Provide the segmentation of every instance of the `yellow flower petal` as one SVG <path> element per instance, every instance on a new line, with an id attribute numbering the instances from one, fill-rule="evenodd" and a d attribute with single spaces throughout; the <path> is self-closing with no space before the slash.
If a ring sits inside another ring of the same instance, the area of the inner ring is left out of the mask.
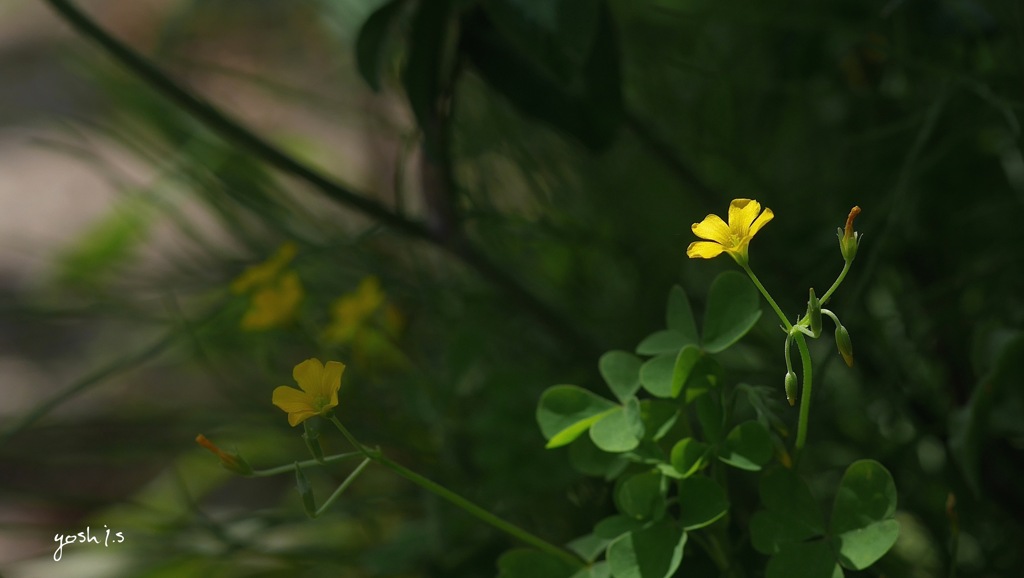
<path id="1" fill-rule="evenodd" d="M 748 234 L 749 237 L 753 237 L 761 228 L 773 219 L 774 215 L 771 209 L 765 208 L 763 212 L 758 216 L 750 226 Z"/>
<path id="2" fill-rule="evenodd" d="M 729 243 L 731 234 L 729 226 L 717 215 L 709 214 L 699 223 L 694 223 L 691 227 L 694 234 L 703 239 L 705 239 L 723 244 Z"/>
<path id="3" fill-rule="evenodd" d="M 321 378 L 321 386 L 320 395 L 324 398 L 329 399 L 328 405 L 323 408 L 325 409 L 335 407 L 338 403 L 338 392 L 340 388 L 341 379 L 346 366 L 340 362 L 334 361 L 329 361 L 325 366 Z"/>
<path id="4" fill-rule="evenodd" d="M 320 392 L 324 367 L 319 359 L 313 358 L 304 361 L 294 367 L 293 372 L 293 377 L 303 391 L 312 396 L 317 396 Z"/>
<path id="5" fill-rule="evenodd" d="M 724 246 L 719 243 L 704 241 L 692 242 L 688 247 L 686 253 L 689 258 L 701 258 L 708 259 L 713 258 L 719 255 L 725 250 Z"/>
<path id="6" fill-rule="evenodd" d="M 289 413 L 307 410 L 312 410 L 311 396 L 309 394 L 292 387 L 286 386 L 279 386 L 273 391 L 272 398 L 272 403 L 284 411 Z"/>
<path id="7" fill-rule="evenodd" d="M 761 206 L 757 201 L 746 199 L 734 199 L 730 204 L 728 212 L 728 221 L 731 232 L 741 237 L 746 236 L 751 224 L 757 217 L 760 212 Z"/>

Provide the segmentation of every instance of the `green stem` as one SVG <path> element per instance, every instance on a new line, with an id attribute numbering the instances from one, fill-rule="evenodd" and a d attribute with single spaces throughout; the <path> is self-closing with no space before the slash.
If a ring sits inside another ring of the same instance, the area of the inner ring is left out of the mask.
<path id="1" fill-rule="evenodd" d="M 747 264 L 741 264 L 741 266 L 761 293 L 771 306 L 783 324 L 788 333 L 793 327 L 780 308 Z"/>
<path id="2" fill-rule="evenodd" d="M 299 462 L 299 466 L 305 468 L 316 467 L 339 462 L 356 456 L 363 455 L 363 452 L 351 452 L 326 456 L 322 462 L 312 459 Z M 268 477 L 293 472 L 295 468 L 295 464 L 293 463 L 277 467 L 259 470 L 255 470 L 247 477 Z"/>
<path id="3" fill-rule="evenodd" d="M 372 451 L 357 440 L 340 422 L 333 414 L 329 419 L 337 427 L 344 437 L 368 458 L 390 469 L 401 476 L 462 509 L 482 521 L 504 532 L 513 537 L 576 566 L 580 566 L 584 563 L 575 555 L 491 513 L 441 485 L 387 458 L 378 450 Z"/>
<path id="4" fill-rule="evenodd" d="M 335 491 L 321 506 L 315 513 L 314 518 L 318 517 L 326 511 L 356 479 L 370 462 L 370 458 L 366 458 L 359 464 L 339 486 Z M 292 469 L 296 468 L 293 464 Z"/>
<path id="5" fill-rule="evenodd" d="M 835 281 L 825 294 L 821 297 L 820 302 L 823 307 L 827 303 L 831 296 L 838 288 L 845 278 L 852 264 L 852 260 L 850 261 L 845 261 L 843 269 Z"/>
<path id="6" fill-rule="evenodd" d="M 805 337 L 802 333 L 796 333 L 795 337 L 801 357 L 801 362 L 803 369 L 803 376 L 797 438 L 795 444 L 796 459 L 799 459 L 799 455 L 806 442 L 812 390 L 812 369 L 811 360 Z"/>

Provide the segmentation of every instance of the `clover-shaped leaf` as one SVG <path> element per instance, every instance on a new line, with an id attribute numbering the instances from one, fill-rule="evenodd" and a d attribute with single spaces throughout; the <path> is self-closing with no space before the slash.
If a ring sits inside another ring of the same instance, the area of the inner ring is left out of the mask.
<path id="1" fill-rule="evenodd" d="M 724 462 L 737 468 L 752 471 L 757 471 L 770 460 L 773 454 L 773 448 L 769 432 L 762 424 L 756 421 L 746 421 L 734 427 L 726 437 L 719 451 L 719 459 Z"/>
<path id="2" fill-rule="evenodd" d="M 638 520 L 643 519 L 647 520 L 660 518 L 665 510 L 665 491 L 662 474 L 652 471 L 635 474 L 618 482 L 614 497 L 616 505 L 621 513 Z"/>
<path id="3" fill-rule="evenodd" d="M 679 351 L 673 370 L 672 387 L 672 397 L 675 398 L 685 392 L 684 400 L 687 404 L 716 387 L 722 382 L 724 373 L 722 367 L 718 362 L 695 346 L 689 345 Z"/>
<path id="4" fill-rule="evenodd" d="M 760 492 L 765 509 L 754 514 L 750 526 L 752 544 L 758 551 L 771 555 L 766 574 L 767 578 L 833 578 L 843 576 L 841 567 L 859 571 L 873 564 L 891 548 L 898 537 L 899 527 L 895 519 L 896 491 L 891 475 L 881 464 L 872 460 L 861 460 L 850 465 L 842 478 L 833 509 L 829 530 L 825 532 L 820 511 L 805 483 L 791 470 L 780 468 L 766 473 L 761 479 Z"/>
<path id="5" fill-rule="evenodd" d="M 619 406 L 582 388 L 571 385 L 557 385 L 549 388 L 543 392 L 537 410 L 536 417 L 542 433 L 548 441 L 546 447 L 550 449 L 568 444 L 590 428 L 590 426 Z"/>
<path id="6" fill-rule="evenodd" d="M 599 363 L 599 370 L 602 376 L 620 402 L 625 403 L 640 389 L 640 369 L 643 361 L 634 355 L 624 351 L 610 351 L 601 356 Z"/>
<path id="7" fill-rule="evenodd" d="M 622 454 L 605 452 L 597 447 L 589 436 L 580 436 L 569 445 L 569 461 L 574 468 L 584 474 L 601 477 L 609 481 L 616 478 L 630 463 Z"/>
<path id="8" fill-rule="evenodd" d="M 640 381 L 644 389 L 656 397 L 665 398 L 671 398 L 673 391 L 673 376 L 678 353 L 664 354 L 648 360 L 640 367 Z"/>
<path id="9" fill-rule="evenodd" d="M 699 338 L 695 321 L 688 299 L 683 289 L 675 285 L 670 291 L 666 309 L 666 323 L 667 329 L 658 331 L 645 338 L 637 347 L 637 353 L 643 355 L 675 354 L 684 346 L 699 343 Z"/>
<path id="10" fill-rule="evenodd" d="M 505 553 L 498 559 L 499 578 L 570 578 L 579 570 L 582 564 L 572 565 L 567 561 L 543 551 L 524 548 L 516 548 Z"/>
<path id="11" fill-rule="evenodd" d="M 894 519 L 896 503 L 896 488 L 891 476 L 884 466 L 873 460 L 860 460 L 850 465 L 843 476 L 833 509 L 830 532 L 836 541 L 840 561 L 844 567 L 859 570 L 866 568 L 875 562 L 893 546 L 899 534 L 899 523 Z"/>
<path id="12" fill-rule="evenodd" d="M 725 491 L 719 484 L 710 478 L 702 475 L 695 475 L 680 481 L 679 495 L 680 523 L 687 530 L 700 528 L 712 524 L 726 514 L 729 504 Z"/>
<path id="13" fill-rule="evenodd" d="M 590 438 L 598 448 L 606 452 L 619 453 L 628 451 L 637 447 L 644 435 L 644 426 L 642 421 L 639 401 L 635 398 L 631 398 L 624 406 L 617 407 L 605 414 L 590 427 Z"/>
<path id="14" fill-rule="evenodd" d="M 737 341 L 750 330 L 761 316 L 761 310 L 758 292 L 749 279 L 734 271 L 728 271 L 719 275 L 713 282 L 709 294 L 707 308 L 705 314 L 701 344 L 703 349 L 710 353 L 717 353 L 726 349 Z"/>
<path id="15" fill-rule="evenodd" d="M 640 409 L 644 430 L 644 438 L 654 441 L 658 441 L 672 430 L 679 416 L 679 410 L 676 404 L 667 401 L 647 399 L 640 401 Z"/>
<path id="16" fill-rule="evenodd" d="M 673 575 L 680 565 L 687 536 L 685 532 L 670 520 L 663 520 L 646 528 L 630 532 L 618 538 L 608 547 L 607 560 L 614 578 L 666 578 Z"/>
<path id="17" fill-rule="evenodd" d="M 693 438 L 684 438 L 675 444 L 671 452 L 670 460 L 673 468 L 677 471 L 680 477 L 689 477 L 707 465 L 709 449 L 708 445 Z"/>

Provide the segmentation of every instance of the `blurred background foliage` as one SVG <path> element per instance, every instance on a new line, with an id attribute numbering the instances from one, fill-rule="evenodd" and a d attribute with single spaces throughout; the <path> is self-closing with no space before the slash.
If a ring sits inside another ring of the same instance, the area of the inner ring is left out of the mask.
<path id="1" fill-rule="evenodd" d="M 5 172 L 57 170 L 71 161 L 109 194 L 93 212 L 71 183 L 35 219 L 57 242 L 47 246 L 17 238 L 19 217 L 46 192 L 3 184 L 5 270 L 0 271 L 0 356 L 6 409 L 0 413 L 0 571 L 5 576 L 490 576 L 509 540 L 388 473 L 371 467 L 324 518 L 306 520 L 291 478 L 233 478 L 192 441 L 201 432 L 261 468 L 305 458 L 307 450 L 269 397 L 273 387 L 291 383 L 291 366 L 313 356 L 347 363 L 338 415 L 361 439 L 557 544 L 579 536 L 613 509 L 607 484 L 572 471 L 564 451 L 546 451 L 532 414 L 540 391 L 557 382 L 601 389 L 596 360 L 605 349 L 626 349 L 662 324 L 664 299 L 672 283 L 682 284 L 700 312 L 712 277 L 733 263 L 686 261 L 690 225 L 739 197 L 757 198 L 777 215 L 752 246 L 751 265 L 788 313 L 802 312 L 808 286 L 825 289 L 842 265 L 833 232 L 853 205 L 862 206 L 860 259 L 832 303 L 853 336 L 857 362 L 851 371 L 838 362 L 830 343 L 812 343 L 819 373 L 807 461 L 823 500 L 849 461 L 872 456 L 890 468 L 900 492 L 901 542 L 865 576 L 1012 576 L 1024 569 L 1022 335 L 1024 316 L 1024 172 L 1019 115 L 1024 107 L 1024 7 L 1009 0 L 763 3 L 690 0 L 502 0 L 106 1 L 20 0 L 0 8 L 8 21 L 35 23 L 38 36 L 0 27 L 0 162 Z M 263 330 L 242 329 L 248 296 L 230 292 L 231 281 L 291 241 L 303 299 L 291 320 Z M 731 381 L 770 386 L 782 402 L 782 336 L 767 315 L 726 361 Z M 323 339 L 339 301 L 371 277 L 378 279 L 381 304 L 348 339 Z M 53 533 L 76 533 L 86 526 L 124 531 L 122 547 L 67 546 L 62 563 L 53 563 Z M 307 472 L 323 498 L 351 469 L 352 463 Z M 131 50 L 104 47 L 75 14 L 76 6 Z M 43 165 L 3 161 L 17 145 L 31 150 Z M 62 230 L 60 215 L 93 214 L 86 226 Z M 156 69 L 130 69 L 133 49 Z M 328 451 L 347 451 L 333 436 Z"/>

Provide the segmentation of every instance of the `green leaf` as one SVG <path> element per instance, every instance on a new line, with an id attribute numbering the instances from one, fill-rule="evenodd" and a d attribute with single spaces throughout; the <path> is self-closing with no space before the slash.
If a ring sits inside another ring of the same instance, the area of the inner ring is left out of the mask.
<path id="1" fill-rule="evenodd" d="M 642 340 L 636 349 L 636 353 L 642 355 L 658 355 L 671 353 L 674 354 L 687 344 L 687 340 L 681 333 L 671 330 L 661 330 L 651 334 Z"/>
<path id="2" fill-rule="evenodd" d="M 676 404 L 666 401 L 645 399 L 640 402 L 641 417 L 644 428 L 644 439 L 657 441 L 669 433 L 679 417 L 679 410 Z"/>
<path id="3" fill-rule="evenodd" d="M 717 395 L 704 395 L 697 398 L 695 403 L 697 416 L 702 428 L 704 434 L 704 438 L 713 443 L 719 442 L 722 436 L 722 430 L 724 427 L 724 414 Z"/>
<path id="4" fill-rule="evenodd" d="M 550 449 L 568 444 L 589 429 L 591 425 L 618 407 L 612 402 L 598 396 L 580 387 L 571 385 L 557 385 L 549 388 L 543 392 L 539 404 L 536 417 L 542 433 L 548 441 L 546 447 Z"/>
<path id="5" fill-rule="evenodd" d="M 835 536 L 840 562 L 844 567 L 855 570 L 862 570 L 872 565 L 893 547 L 898 538 L 900 527 L 895 518 L 874 523 L 855 530 L 851 530 Z"/>
<path id="6" fill-rule="evenodd" d="M 870 566 L 892 547 L 899 535 L 899 526 L 894 517 L 897 499 L 895 485 L 891 476 L 884 466 L 873 460 L 860 460 L 850 465 L 842 478 L 833 509 L 829 532 L 837 539 L 840 560 L 843 566 L 857 570 Z"/>
<path id="7" fill-rule="evenodd" d="M 360 28 L 355 46 L 356 62 L 358 71 L 362 77 L 375 92 L 380 91 L 380 71 L 387 54 L 386 45 L 405 4 L 405 0 L 391 0 L 378 8 L 368 17 Z"/>
<path id="8" fill-rule="evenodd" d="M 623 403 L 634 396 L 640 387 L 640 369 L 643 361 L 634 355 L 624 351 L 611 351 L 604 354 L 599 361 L 599 371 L 604 379 L 618 399 Z"/>
<path id="9" fill-rule="evenodd" d="M 680 481 L 679 498 L 680 515 L 679 520 L 685 530 L 690 530 L 700 528 L 713 523 L 725 515 L 728 510 L 729 504 L 725 491 L 718 483 L 706 476 L 696 475 Z"/>
<path id="10" fill-rule="evenodd" d="M 759 510 L 751 518 L 749 526 L 752 545 L 757 551 L 767 555 L 777 554 L 785 545 L 805 540 L 817 536 L 815 532 L 808 531 L 804 526 L 794 524 L 777 513 L 767 510 Z"/>
<path id="11" fill-rule="evenodd" d="M 710 290 L 704 324 L 702 348 L 709 353 L 717 353 L 726 349 L 736 342 L 752 328 L 761 315 L 758 291 L 744 275 L 733 271 L 728 271 L 719 275 L 713 282 Z"/>
<path id="12" fill-rule="evenodd" d="M 684 345 L 700 343 L 696 324 L 689 301 L 685 292 L 680 286 L 676 285 L 670 290 L 666 313 L 666 321 L 668 329 L 677 333 L 683 339 Z"/>
<path id="13" fill-rule="evenodd" d="M 606 549 L 612 539 L 600 537 L 593 533 L 590 533 L 575 539 L 566 544 L 566 547 L 580 556 L 586 562 L 591 563 L 601 555 Z"/>
<path id="14" fill-rule="evenodd" d="M 757 471 L 770 460 L 773 454 L 773 447 L 769 433 L 765 427 L 756 421 L 746 421 L 736 426 L 727 436 L 719 452 L 719 459 L 724 462 L 737 468 L 750 471 Z"/>
<path id="15" fill-rule="evenodd" d="M 688 345 L 680 350 L 675 362 L 672 379 L 672 391 L 673 397 L 677 397 L 684 392 L 684 403 L 688 404 L 716 387 L 722 382 L 724 375 L 721 365 L 713 358 L 695 346 Z"/>
<path id="16" fill-rule="evenodd" d="M 645 362 L 640 368 L 640 380 L 643 388 L 656 397 L 667 398 L 672 398 L 672 383 L 676 358 L 674 354 L 655 357 Z"/>
<path id="17" fill-rule="evenodd" d="M 785 548 L 770 559 L 766 569 L 766 578 L 842 578 L 843 574 L 836 562 L 834 555 L 828 543 L 822 540 L 807 542 L 787 544 Z"/>
<path id="18" fill-rule="evenodd" d="M 762 476 L 759 486 L 761 501 L 766 509 L 755 513 L 750 522 L 751 541 L 755 549 L 765 554 L 777 554 L 785 544 L 804 541 L 824 534 L 824 525 L 821 512 L 805 482 L 790 469 L 779 467 L 768 471 Z"/>
<path id="19" fill-rule="evenodd" d="M 670 460 L 673 468 L 683 477 L 689 477 L 707 465 L 707 457 L 709 450 L 709 445 L 692 438 L 683 438 L 672 448 Z"/>
<path id="20" fill-rule="evenodd" d="M 622 514 L 633 518 L 646 520 L 659 518 L 664 513 L 665 505 L 663 477 L 659 472 L 643 472 L 631 476 L 620 481 L 616 489 L 614 498 L 617 507 Z"/>
<path id="21" fill-rule="evenodd" d="M 670 521 L 664 520 L 647 528 L 629 533 L 619 538 L 609 546 L 607 556 L 608 564 L 615 578 L 667 578 L 675 573 L 681 562 L 687 534 Z"/>
<path id="22" fill-rule="evenodd" d="M 602 520 L 595 525 L 593 533 L 596 537 L 607 539 L 610 541 L 614 540 L 627 533 L 635 531 L 640 529 L 644 526 L 643 522 L 621 514 L 617 514 L 608 517 Z"/>
<path id="23" fill-rule="evenodd" d="M 448 52 L 449 48 L 447 38 L 449 30 L 450 0 L 434 0 L 419 3 L 413 19 L 409 42 L 408 55 L 402 77 L 403 84 L 411 107 L 419 125 L 426 132 L 434 131 L 439 97 L 442 89 L 442 78 L 449 73 Z"/>
<path id="24" fill-rule="evenodd" d="M 639 402 L 636 398 L 632 398 L 624 406 L 616 408 L 602 417 L 590 427 L 590 438 L 599 449 L 608 452 L 619 453 L 628 451 L 637 447 L 644 434 L 644 427 L 641 419 Z"/>
<path id="25" fill-rule="evenodd" d="M 822 514 L 806 483 L 794 472 L 788 468 L 778 467 L 766 472 L 761 478 L 759 485 L 759 492 L 762 504 L 770 511 L 782 517 L 786 523 L 801 529 L 801 540 L 811 536 L 824 534 L 824 524 Z"/>
<path id="26" fill-rule="evenodd" d="M 601 561 L 581 569 L 570 578 L 612 578 L 610 567 L 606 561 Z"/>
<path id="27" fill-rule="evenodd" d="M 589 436 L 580 436 L 569 445 L 569 462 L 576 470 L 587 475 L 602 477 L 607 480 L 614 479 L 630 463 L 622 455 L 603 451 L 596 446 Z"/>
<path id="28" fill-rule="evenodd" d="M 499 578 L 569 578 L 579 570 L 582 565 L 572 565 L 563 559 L 543 551 L 523 548 L 516 548 L 505 553 L 498 559 Z"/>

